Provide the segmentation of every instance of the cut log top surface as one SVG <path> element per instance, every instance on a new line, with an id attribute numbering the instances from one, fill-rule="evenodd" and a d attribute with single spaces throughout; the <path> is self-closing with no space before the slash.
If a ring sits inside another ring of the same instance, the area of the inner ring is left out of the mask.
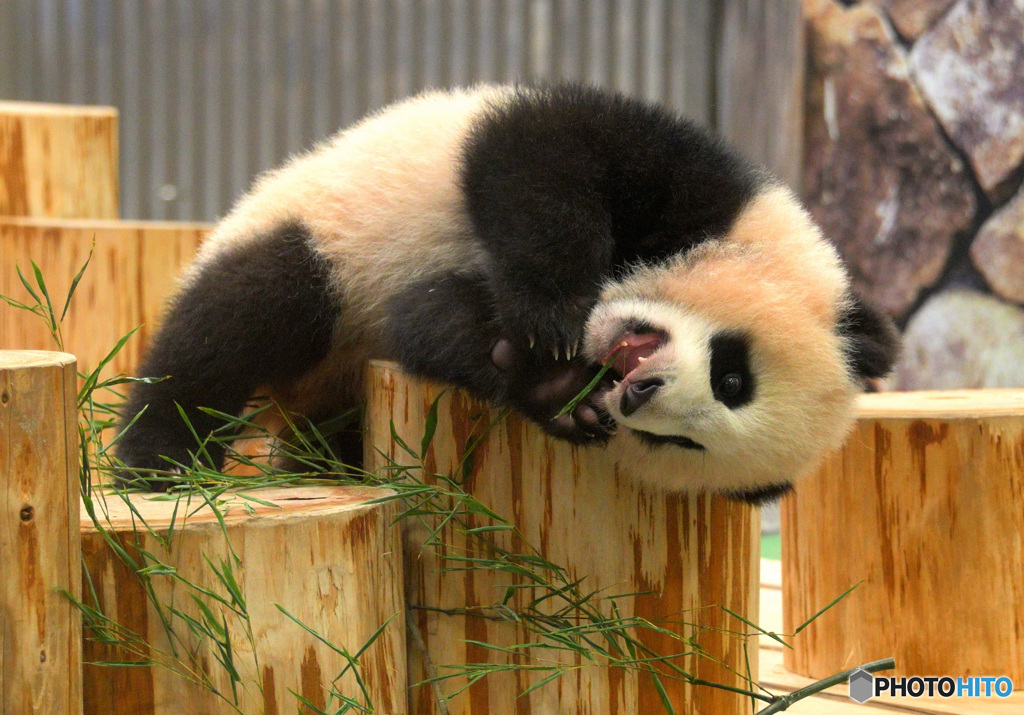
<path id="1" fill-rule="evenodd" d="M 962 419 L 989 417 L 1024 417 L 1024 389 L 1008 389 L 960 390 L 942 391 L 896 392 L 866 394 L 860 397 L 858 414 L 861 419 Z"/>
<path id="2" fill-rule="evenodd" d="M 54 231 L 114 231 L 119 232 L 161 230 L 192 231 L 208 231 L 213 228 L 213 224 L 198 222 L 166 221 L 128 219 L 130 220 L 97 218 L 74 218 L 23 216 L 0 216 L 0 227 L 44 229 Z"/>
<path id="3" fill-rule="evenodd" d="M 73 363 L 76 359 L 74 355 L 60 352 L 32 350 L 0 350 L 0 368 L 4 370 L 26 368 L 61 366 Z"/>
<path id="4" fill-rule="evenodd" d="M 225 522 L 229 525 L 260 519 L 271 521 L 289 518 L 304 518 L 326 513 L 352 512 L 372 507 L 371 501 L 393 493 L 382 488 L 345 486 L 306 486 L 302 487 L 271 487 L 227 492 L 217 499 L 217 504 Z M 200 495 L 194 494 L 176 499 L 160 493 L 135 493 L 130 496 L 132 509 L 118 494 L 107 494 L 103 499 L 97 494 L 93 496 L 97 512 L 105 528 L 117 531 L 142 526 L 136 514 L 140 515 L 150 527 L 156 529 L 167 528 L 174 519 L 176 529 L 186 524 L 196 526 L 218 522 L 217 517 Z M 83 505 L 81 512 L 81 529 L 83 533 L 97 532 Z"/>
<path id="5" fill-rule="evenodd" d="M 118 117 L 117 107 L 92 105 L 76 105 L 56 104 L 39 102 L 9 101 L 0 101 L 0 115 L 6 115 L 37 116 L 41 115 L 56 116 L 65 115 L 71 117 Z"/>

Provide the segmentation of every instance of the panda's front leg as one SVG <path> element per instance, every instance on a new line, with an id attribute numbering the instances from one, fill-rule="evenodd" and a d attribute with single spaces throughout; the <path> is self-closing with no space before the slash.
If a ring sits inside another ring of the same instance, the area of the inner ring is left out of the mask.
<path id="1" fill-rule="evenodd" d="M 509 334 L 498 317 L 497 301 L 486 278 L 477 274 L 447 274 L 415 284 L 393 298 L 390 305 L 388 326 L 391 355 L 410 373 L 456 385 L 498 406 L 512 407 L 538 423 L 549 434 L 576 443 L 603 442 L 610 436 L 614 423 L 600 405 L 598 397 L 610 385 L 602 385 L 564 415 L 558 415 L 588 384 L 601 368 L 580 358 L 570 359 L 530 348 L 528 336 L 521 334 Z M 584 313 L 577 328 L 581 333 L 586 317 Z"/>

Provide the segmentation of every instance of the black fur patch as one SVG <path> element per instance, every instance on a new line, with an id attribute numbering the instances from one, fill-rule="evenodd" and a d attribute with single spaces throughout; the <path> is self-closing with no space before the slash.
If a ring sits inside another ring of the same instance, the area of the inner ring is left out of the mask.
<path id="1" fill-rule="evenodd" d="M 708 238 L 723 234 L 765 180 L 765 175 L 706 130 L 658 106 L 575 84 L 522 89 L 509 103 L 493 108 L 468 137 L 463 158 L 462 183 L 471 219 L 482 242 L 495 258 L 495 271 L 489 278 L 501 328 L 512 338 L 535 336 L 542 349 L 573 344 L 580 338 L 586 316 L 596 301 L 601 283 L 633 263 L 660 259 L 688 250 Z"/>
<path id="2" fill-rule="evenodd" d="M 848 362 L 856 376 L 868 379 L 885 377 L 892 369 L 899 355 L 900 347 L 900 337 L 891 320 L 856 297 L 851 305 L 841 318 L 837 326 L 837 333 L 845 339 L 845 351 Z"/>
<path id="3" fill-rule="evenodd" d="M 779 482 L 781 483 L 757 487 L 747 490 L 737 490 L 727 491 L 724 493 L 727 498 L 738 501 L 742 501 L 755 506 L 764 506 L 775 502 L 794 490 L 791 482 Z"/>
<path id="4" fill-rule="evenodd" d="M 737 408 L 749 403 L 753 399 L 755 388 L 755 378 L 750 368 L 749 341 L 745 335 L 734 333 L 722 333 L 714 335 L 710 342 L 710 382 L 715 398 L 731 409 Z M 738 391 L 730 392 L 722 385 L 728 376 L 738 376 L 740 383 Z"/>
<path id="5" fill-rule="evenodd" d="M 596 365 L 589 365 L 581 358 L 571 361 L 564 357 L 556 361 L 549 351 L 530 349 L 521 335 L 513 342 L 503 334 L 495 318 L 496 306 L 486 277 L 481 274 L 444 274 L 415 284 L 393 297 L 389 304 L 388 341 L 390 353 L 408 373 L 456 385 L 497 406 L 512 407 L 535 421 L 548 433 L 575 443 L 600 442 L 606 440 L 614 424 L 599 406 L 596 392 L 571 413 L 556 420 L 554 416 L 584 388 L 600 368 Z"/>
<path id="6" fill-rule="evenodd" d="M 703 451 L 706 449 L 703 445 L 685 436 L 660 435 L 640 430 L 633 430 L 634 434 L 644 442 L 650 445 L 660 445 L 671 444 L 680 447 L 692 450 Z"/>
<path id="7" fill-rule="evenodd" d="M 161 454 L 188 465 L 198 445 L 175 407 L 181 405 L 198 435 L 203 438 L 222 423 L 197 409 L 204 406 L 229 414 L 237 414 L 259 385 L 286 383 L 302 376 L 326 357 L 341 305 L 331 291 L 329 264 L 311 248 L 311 234 L 299 223 L 288 224 L 243 246 L 227 250 L 204 267 L 173 301 L 138 374 L 144 377 L 169 377 L 155 384 L 134 384 L 122 416 L 122 426 L 146 409 L 117 445 L 117 455 L 129 468 L 167 469 Z M 209 454 L 214 467 L 220 467 L 224 449 L 210 444 Z"/>

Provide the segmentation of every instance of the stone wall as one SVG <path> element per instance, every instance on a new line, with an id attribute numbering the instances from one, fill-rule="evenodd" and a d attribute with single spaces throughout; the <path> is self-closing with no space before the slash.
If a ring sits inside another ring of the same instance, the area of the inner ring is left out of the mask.
<path id="1" fill-rule="evenodd" d="M 861 294 L 894 317 L 905 333 L 904 355 L 891 383 L 897 389 L 1024 386 L 1024 3 L 1020 0 L 869 0 L 842 3 L 835 0 L 804 0 L 807 23 L 807 80 L 803 190 L 812 212 L 839 246 Z"/>

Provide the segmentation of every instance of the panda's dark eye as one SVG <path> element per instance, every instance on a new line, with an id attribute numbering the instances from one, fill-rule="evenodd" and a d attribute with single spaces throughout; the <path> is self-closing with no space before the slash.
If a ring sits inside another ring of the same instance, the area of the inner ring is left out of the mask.
<path id="1" fill-rule="evenodd" d="M 710 386 L 716 400 L 720 402 L 730 409 L 737 409 L 753 401 L 756 385 L 756 379 L 751 366 L 751 350 L 750 339 L 746 334 L 723 332 L 713 336 L 710 342 Z"/>
<path id="2" fill-rule="evenodd" d="M 743 385 L 743 380 L 740 374 L 734 373 L 729 373 L 722 378 L 719 387 L 719 393 L 725 397 L 733 397 L 737 395 L 742 391 Z"/>

